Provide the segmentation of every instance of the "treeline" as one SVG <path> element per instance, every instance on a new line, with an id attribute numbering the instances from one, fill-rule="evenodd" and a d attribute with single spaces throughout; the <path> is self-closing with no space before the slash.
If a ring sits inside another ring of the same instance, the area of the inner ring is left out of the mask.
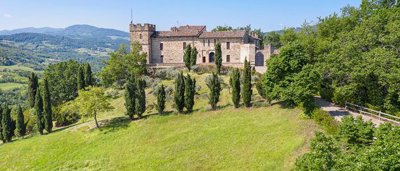
<path id="1" fill-rule="evenodd" d="M 314 108 L 313 96 L 319 94 L 323 98 L 334 102 L 343 105 L 346 101 L 362 105 L 396 115 L 400 113 L 400 53 L 399 44 L 400 25 L 398 17 L 400 13 L 399 3 L 395 1 L 389 1 L 363 0 L 361 6 L 357 8 L 348 6 L 342 9 L 342 14 L 333 14 L 320 20 L 316 27 L 305 24 L 299 33 L 292 29 L 286 29 L 282 35 L 275 35 L 276 44 L 281 45 L 280 54 L 273 57 L 267 62 L 268 68 L 263 79 L 263 87 L 269 100 L 281 100 L 290 105 L 304 106 L 306 114 L 310 115 Z"/>

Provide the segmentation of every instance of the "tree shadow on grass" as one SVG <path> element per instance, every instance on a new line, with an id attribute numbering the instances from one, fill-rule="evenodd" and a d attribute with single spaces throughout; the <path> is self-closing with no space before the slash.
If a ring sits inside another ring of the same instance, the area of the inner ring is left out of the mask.
<path id="1" fill-rule="evenodd" d="M 101 127 L 102 133 L 103 131 L 105 135 L 106 134 L 110 132 L 114 132 L 119 130 L 122 129 L 126 129 L 128 128 L 130 123 L 133 120 L 131 120 L 127 117 L 121 116 L 123 117 L 119 117 L 113 118 L 104 122 L 104 126 Z"/>

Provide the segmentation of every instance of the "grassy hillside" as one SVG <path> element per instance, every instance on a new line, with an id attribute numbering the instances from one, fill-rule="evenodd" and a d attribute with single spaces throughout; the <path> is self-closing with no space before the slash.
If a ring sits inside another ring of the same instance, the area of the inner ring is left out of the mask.
<path id="1" fill-rule="evenodd" d="M 204 82 L 205 78 L 209 74 L 192 75 L 197 78 L 198 84 L 201 88 L 196 98 L 195 112 L 188 115 L 176 114 L 172 107 L 172 98 L 167 101 L 167 115 L 163 116 L 157 115 L 151 105 L 155 103 L 151 88 L 146 89 L 148 109 L 145 119 L 130 121 L 125 114 L 123 92 L 110 102 L 116 109 L 99 115 L 102 125 L 102 130 L 92 129 L 94 124 L 89 117 L 85 123 L 79 123 L 71 127 L 59 130 L 51 134 L 42 136 L 33 136 L 7 144 L 0 145 L 0 170 L 139 170 L 276 170 L 286 170 L 291 169 L 296 158 L 307 150 L 306 143 L 313 133 L 316 127 L 310 120 L 303 120 L 298 117 L 302 111 L 298 109 L 286 109 L 278 105 L 267 107 L 234 109 L 230 104 L 230 97 L 228 89 L 224 89 L 221 95 L 220 109 L 216 111 L 208 111 L 207 97 L 205 95 L 208 91 Z M 166 80 L 160 82 L 168 86 L 172 86 L 173 80 Z M 224 77 L 226 84 L 228 78 Z"/>

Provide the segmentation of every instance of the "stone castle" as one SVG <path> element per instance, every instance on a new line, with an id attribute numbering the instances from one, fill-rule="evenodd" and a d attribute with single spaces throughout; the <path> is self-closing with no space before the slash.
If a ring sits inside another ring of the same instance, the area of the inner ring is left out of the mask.
<path id="1" fill-rule="evenodd" d="M 155 25 L 151 24 L 136 24 L 130 23 L 130 34 L 131 44 L 134 42 L 138 42 L 142 47 L 142 51 L 148 54 L 147 62 L 149 66 L 183 66 L 184 64 L 183 58 L 185 46 L 189 45 L 196 47 L 198 51 L 197 61 L 197 65 L 214 63 L 215 45 L 218 41 L 221 45 L 223 66 L 227 66 L 242 67 L 245 59 L 249 60 L 252 66 L 260 68 L 264 68 L 266 59 L 267 59 L 274 53 L 274 49 L 270 46 L 266 46 L 265 48 L 261 48 L 258 35 L 244 31 L 226 31 L 210 32 L 206 30 L 206 26 L 191 26 L 189 25 L 177 27 L 172 27 L 170 31 L 157 31 Z"/>

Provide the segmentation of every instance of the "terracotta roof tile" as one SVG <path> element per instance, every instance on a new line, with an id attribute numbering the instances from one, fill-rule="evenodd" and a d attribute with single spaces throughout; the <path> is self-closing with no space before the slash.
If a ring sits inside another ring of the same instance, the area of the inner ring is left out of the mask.
<path id="1" fill-rule="evenodd" d="M 246 32 L 244 31 L 220 31 L 216 32 L 204 32 L 198 37 L 201 38 L 241 38 L 245 36 Z"/>
<path id="2" fill-rule="evenodd" d="M 175 27 L 171 28 L 171 31 L 157 31 L 154 36 L 157 37 L 192 37 L 199 36 L 206 28 L 206 26 L 192 26 L 186 25 L 188 26 L 181 26 L 178 28 Z"/>

